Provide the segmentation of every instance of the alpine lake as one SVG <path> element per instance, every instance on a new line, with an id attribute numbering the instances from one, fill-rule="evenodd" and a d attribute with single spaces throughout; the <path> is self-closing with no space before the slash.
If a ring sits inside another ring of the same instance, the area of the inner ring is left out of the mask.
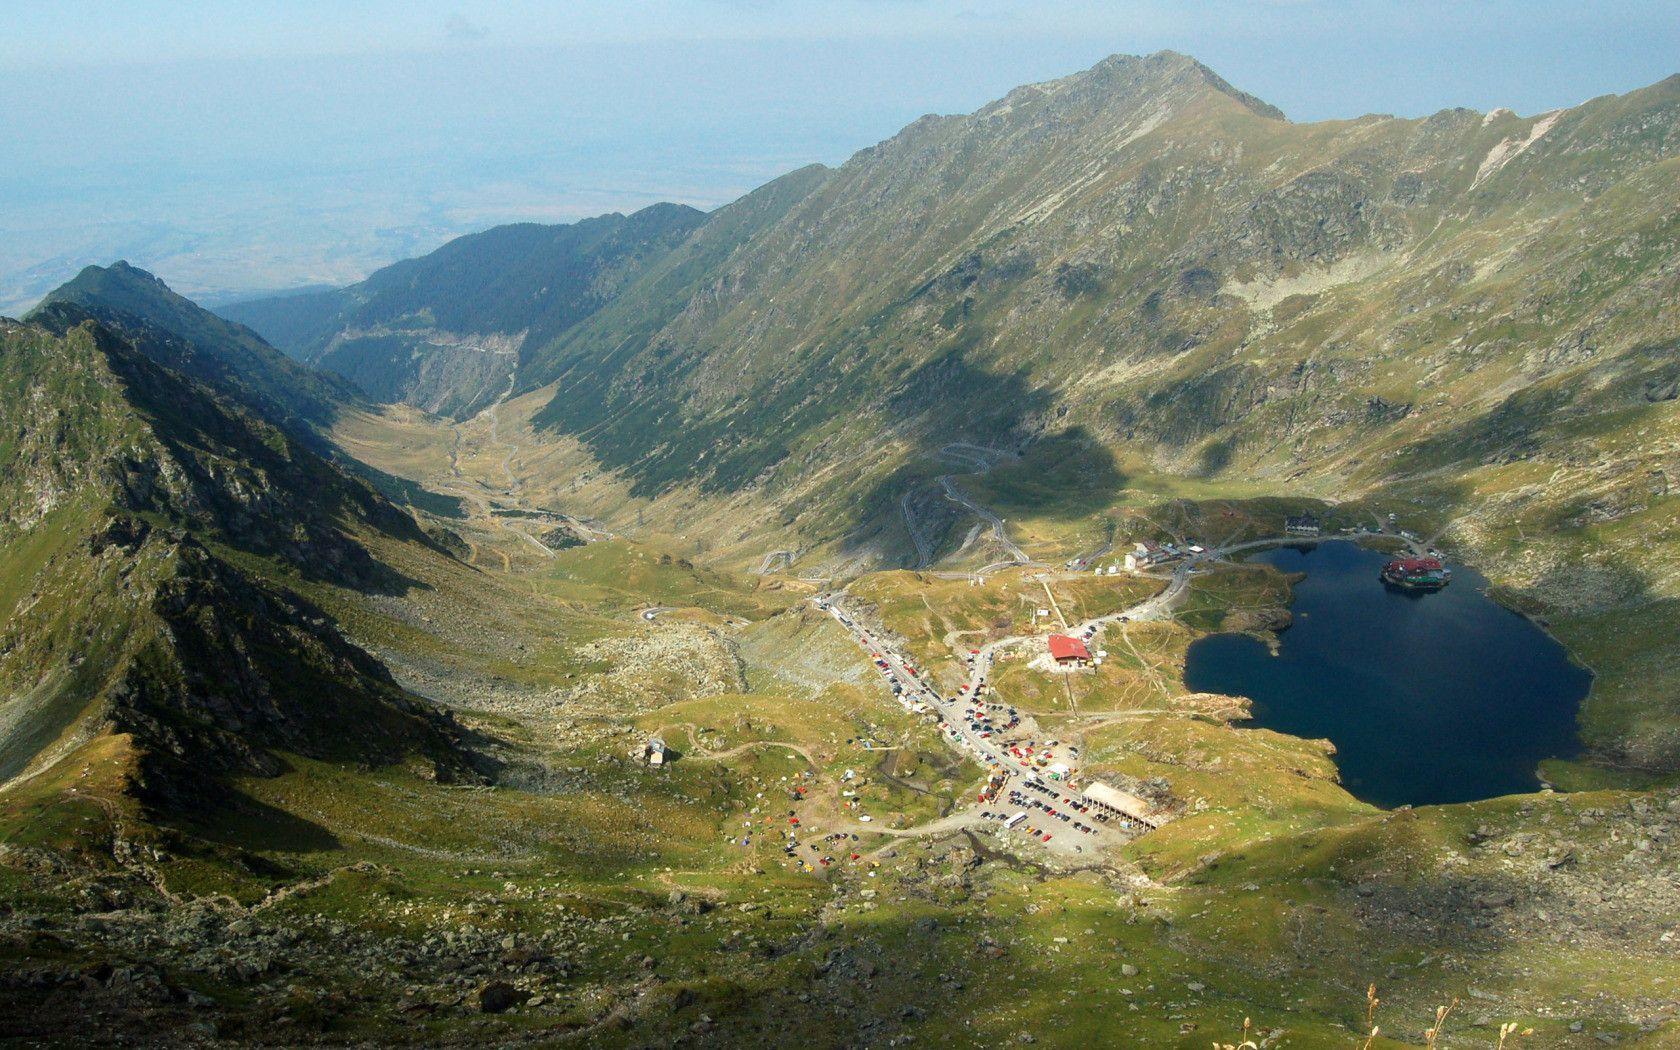
<path id="1" fill-rule="evenodd" d="M 1577 712 L 1591 685 L 1591 673 L 1570 660 L 1563 647 L 1539 626 L 1488 597 L 1485 577 L 1457 564 L 1449 587 L 1420 593 L 1392 588 L 1379 581 L 1379 571 L 1392 556 L 1343 539 L 1268 550 L 1249 559 L 1304 576 L 1294 587 L 1291 624 L 1272 645 L 1247 634 L 1217 634 L 1198 640 L 1189 649 L 1185 678 L 1193 690 L 1246 696 L 1253 700 L 1253 725 L 1305 738 L 1328 738 L 1345 788 L 1360 799 L 1385 807 L 1462 802 L 1540 789 L 1539 762 L 1578 755 Z"/>

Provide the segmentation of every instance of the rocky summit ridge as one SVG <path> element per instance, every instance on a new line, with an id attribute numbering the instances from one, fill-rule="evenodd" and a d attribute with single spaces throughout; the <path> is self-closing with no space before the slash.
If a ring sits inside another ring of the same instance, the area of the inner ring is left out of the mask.
<path id="1" fill-rule="evenodd" d="M 115 734 L 132 750 L 136 788 L 154 802 L 203 796 L 214 776 L 276 773 L 285 766 L 269 749 L 355 761 L 398 761 L 410 753 L 434 761 L 451 776 L 470 771 L 451 719 L 403 692 L 382 664 L 345 639 L 320 610 L 273 578 L 288 572 L 369 591 L 402 589 L 405 579 L 369 553 L 362 537 L 377 536 L 435 551 L 414 522 L 365 485 L 205 385 L 158 364 L 118 332 L 90 318 L 59 331 L 13 322 L 0 324 L 0 398 L 10 430 L 0 449 L 5 501 L 0 521 L 5 625 L 0 631 L 0 687 L 5 693 L 0 779 L 16 782 L 42 776 Z"/>

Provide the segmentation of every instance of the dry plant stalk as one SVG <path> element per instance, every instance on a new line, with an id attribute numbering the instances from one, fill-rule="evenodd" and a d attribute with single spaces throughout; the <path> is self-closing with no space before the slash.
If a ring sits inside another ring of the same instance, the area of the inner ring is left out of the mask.
<path id="1" fill-rule="evenodd" d="M 1376 987 L 1373 981 L 1367 988 L 1367 1012 L 1365 1022 L 1368 1033 L 1366 1040 L 1362 1045 L 1361 1050 L 1369 1050 L 1380 1033 L 1380 1028 L 1375 1023 L 1375 1012 L 1381 1002 L 1376 993 Z"/>
<path id="2" fill-rule="evenodd" d="M 1380 1033 L 1380 1028 L 1375 1023 L 1375 1011 L 1382 1001 L 1377 997 L 1375 982 L 1368 984 L 1367 995 L 1367 1010 L 1365 1024 L 1368 1034 L 1360 1050 L 1369 1050 Z"/>
<path id="3" fill-rule="evenodd" d="M 1220 1043 L 1216 1039 L 1213 1043 L 1214 1050 L 1259 1050 L 1259 1045 L 1250 1038 L 1252 1023 L 1251 1018 L 1245 1016 L 1242 1028 L 1241 1040 L 1237 1043 Z"/>
<path id="4" fill-rule="evenodd" d="M 1426 1046 L 1431 1050 L 1437 1050 L 1444 1026 L 1444 1022 L 1459 1002 L 1455 996 L 1450 1003 L 1444 1006 L 1437 1007 L 1434 1026 L 1425 1031 Z"/>

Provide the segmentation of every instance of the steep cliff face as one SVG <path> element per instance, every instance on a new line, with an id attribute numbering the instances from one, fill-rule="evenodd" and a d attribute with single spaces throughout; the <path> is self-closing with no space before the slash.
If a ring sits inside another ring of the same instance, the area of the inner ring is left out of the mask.
<path id="1" fill-rule="evenodd" d="M 139 784 L 157 801 L 183 801 L 203 790 L 208 776 L 278 771 L 277 750 L 342 761 L 391 762 L 415 755 L 443 776 L 471 775 L 452 720 L 404 693 L 376 660 L 347 642 L 323 615 L 286 589 L 229 560 L 234 554 L 354 588 L 397 588 L 405 582 L 372 558 L 353 534 L 375 529 L 397 540 L 427 543 L 414 523 L 358 482 L 198 383 L 160 366 L 113 331 L 89 320 L 61 334 L 8 322 L 0 330 L 0 403 L 8 424 L 0 448 L 0 781 L 38 774 L 98 735 L 127 734 L 139 755 Z"/>
<path id="2" fill-rule="evenodd" d="M 356 285 L 336 291 L 253 301 L 224 307 L 223 314 L 256 329 L 295 357 L 353 382 L 378 402 L 403 402 L 451 417 L 467 417 L 506 391 L 524 345 L 540 345 L 610 303 L 624 287 L 688 236 L 705 215 L 683 205 L 659 204 L 627 216 L 614 214 L 567 225 L 516 224 L 458 238 L 427 256 L 393 264 Z"/>

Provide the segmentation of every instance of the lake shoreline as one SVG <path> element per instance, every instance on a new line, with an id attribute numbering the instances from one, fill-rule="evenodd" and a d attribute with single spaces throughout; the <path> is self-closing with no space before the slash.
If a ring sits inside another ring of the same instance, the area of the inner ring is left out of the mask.
<path id="1" fill-rule="evenodd" d="M 1572 662 L 1591 676 L 1595 687 L 1598 671 L 1552 631 L 1549 621 L 1518 604 L 1520 597 L 1508 586 L 1495 582 L 1489 577 L 1489 585 L 1480 592 L 1504 608 L 1526 620 L 1565 651 Z M 1277 544 L 1273 549 L 1296 547 L 1315 547 L 1323 543 L 1348 542 L 1370 550 L 1388 553 L 1383 547 L 1370 543 L 1370 539 L 1383 539 L 1388 537 L 1366 533 L 1347 536 L 1303 538 L 1298 541 Z M 1285 579 L 1286 604 L 1293 605 L 1295 585 L 1306 576 L 1306 572 L 1290 573 L 1278 570 Z M 1242 564 L 1250 564 L 1249 558 L 1261 551 L 1243 553 L 1236 560 Z M 1459 560 L 1458 565 L 1478 571 L 1473 563 Z M 1581 701 L 1583 710 L 1591 697 L 1591 686 L 1589 695 Z M 1287 625 L 1276 632 L 1267 632 L 1274 634 L 1289 629 Z M 1606 763 L 1605 768 L 1616 768 Z"/>
<path id="2" fill-rule="evenodd" d="M 1532 614 L 1501 599 L 1501 588 L 1466 565 L 1452 588 L 1426 593 L 1396 593 L 1380 586 L 1376 572 L 1387 549 L 1381 537 L 1335 536 L 1281 543 L 1242 560 L 1280 572 L 1292 624 L 1288 628 L 1213 632 L 1194 642 L 1185 662 L 1186 684 L 1194 690 L 1241 695 L 1252 701 L 1248 726 L 1334 743 L 1339 774 L 1349 794 L 1379 806 L 1443 804 L 1556 789 L 1545 762 L 1580 762 L 1590 754 L 1580 734 L 1581 713 L 1597 676 Z"/>

